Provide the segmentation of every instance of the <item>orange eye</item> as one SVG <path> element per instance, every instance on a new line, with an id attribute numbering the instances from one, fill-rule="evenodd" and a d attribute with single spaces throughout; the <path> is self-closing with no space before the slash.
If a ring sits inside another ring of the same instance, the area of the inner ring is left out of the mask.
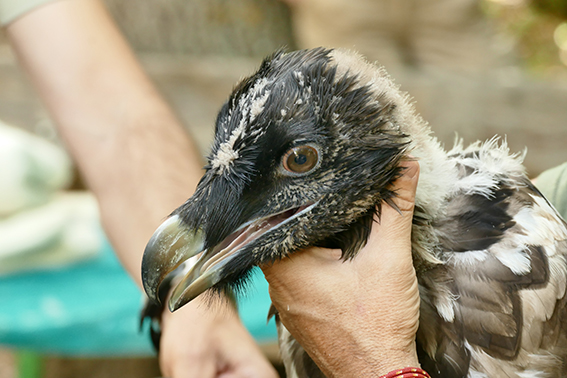
<path id="1" fill-rule="evenodd" d="M 307 145 L 291 148 L 284 156 L 283 159 L 283 166 L 286 171 L 297 174 L 301 174 L 306 173 L 313 169 L 317 165 L 318 161 L 318 153 L 317 149 L 311 146 Z"/>

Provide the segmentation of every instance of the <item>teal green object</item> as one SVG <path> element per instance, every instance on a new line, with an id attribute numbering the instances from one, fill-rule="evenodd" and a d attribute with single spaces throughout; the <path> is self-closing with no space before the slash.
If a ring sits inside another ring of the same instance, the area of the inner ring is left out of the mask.
<path id="1" fill-rule="evenodd" d="M 108 243 L 104 247 L 96 259 L 64 268 L 13 275 L 0 278 L 0 343 L 12 347 L 43 353 L 77 356 L 141 356 L 154 354 L 147 331 L 139 332 L 139 315 L 144 296 L 121 266 Z M 257 340 L 262 342 L 275 341 L 277 337 L 274 324 L 265 324 L 270 302 L 266 283 L 260 271 L 253 276 L 254 286 L 247 297 L 242 299 L 239 309 L 243 322 Z"/>
<path id="2" fill-rule="evenodd" d="M 271 305 L 271 301 L 269 297 L 268 284 L 259 268 L 255 268 L 249 285 L 244 296 L 238 299 L 238 310 L 243 323 L 258 342 L 277 342 L 277 331 L 275 326 L 275 322 L 273 318 L 268 322 L 267 316 Z"/>

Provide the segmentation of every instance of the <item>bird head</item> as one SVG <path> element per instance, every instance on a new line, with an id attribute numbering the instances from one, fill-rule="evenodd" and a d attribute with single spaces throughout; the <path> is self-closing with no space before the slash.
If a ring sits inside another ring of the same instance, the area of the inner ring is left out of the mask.
<path id="1" fill-rule="evenodd" d="M 153 235 L 145 250 L 142 266 L 144 288 L 151 299 L 158 300 L 158 289 L 162 281 L 185 260 L 196 258 L 191 268 L 174 288 L 169 303 L 170 310 L 175 310 L 211 287 L 218 289 L 238 286 L 253 267 L 286 257 L 296 251 L 313 245 L 342 248 L 344 258 L 350 258 L 365 244 L 373 217 L 382 202 L 390 200 L 394 194 L 389 186 L 400 174 L 399 164 L 408 145 L 408 138 L 401 123 L 398 104 L 403 98 L 382 70 L 365 62 L 355 54 L 321 48 L 288 53 L 278 52 L 264 61 L 258 71 L 238 85 L 222 108 L 216 120 L 215 138 L 204 174 L 193 196 L 171 214 Z"/>

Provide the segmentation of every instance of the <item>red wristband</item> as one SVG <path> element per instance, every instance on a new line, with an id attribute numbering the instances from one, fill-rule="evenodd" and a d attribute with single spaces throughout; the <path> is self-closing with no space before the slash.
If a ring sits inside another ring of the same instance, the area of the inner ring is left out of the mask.
<path id="1" fill-rule="evenodd" d="M 425 371 L 420 368 L 407 367 L 407 368 L 392 371 L 380 377 L 381 378 L 431 378 L 429 374 Z"/>

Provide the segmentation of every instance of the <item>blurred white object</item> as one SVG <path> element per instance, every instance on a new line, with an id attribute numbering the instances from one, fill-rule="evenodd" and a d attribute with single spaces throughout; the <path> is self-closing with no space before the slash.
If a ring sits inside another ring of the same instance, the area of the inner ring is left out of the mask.
<path id="1" fill-rule="evenodd" d="M 100 251 L 104 237 L 99 220 L 97 202 L 92 194 L 85 192 L 66 192 L 61 190 L 68 186 L 72 178 L 72 162 L 63 149 L 39 137 L 20 129 L 5 124 L 0 121 L 0 274 L 5 274 L 41 268 L 58 267 L 93 257 Z"/>
<path id="2" fill-rule="evenodd" d="M 55 196 L 53 200 L 44 205 L 15 214 L 0 221 L 0 274 L 33 269 L 58 267 L 96 256 L 102 247 L 103 234 L 99 221 L 97 202 L 92 194 L 85 192 L 64 192 Z"/>
<path id="3" fill-rule="evenodd" d="M 46 203 L 55 191 L 65 188 L 70 183 L 72 176 L 72 163 L 65 151 L 59 147 L 43 139 L 25 131 L 6 124 L 0 121 L 0 218 L 24 209 Z"/>

